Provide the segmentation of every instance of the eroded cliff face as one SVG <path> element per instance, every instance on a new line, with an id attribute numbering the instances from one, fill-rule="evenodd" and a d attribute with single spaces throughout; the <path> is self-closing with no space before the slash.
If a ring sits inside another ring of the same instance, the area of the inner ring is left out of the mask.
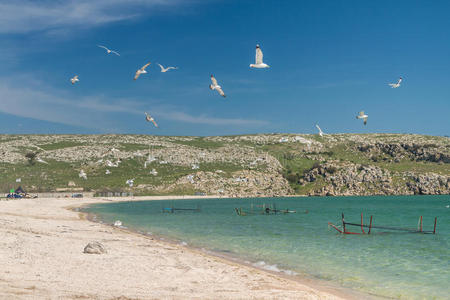
<path id="1" fill-rule="evenodd" d="M 15 180 L 20 178 L 20 185 L 30 192 L 80 189 L 97 192 L 112 191 L 132 192 L 137 195 L 154 194 L 186 194 L 201 193 L 216 195 L 241 197 L 299 195 L 388 195 L 411 194 L 450 194 L 450 138 L 443 137 L 391 134 L 338 134 L 325 136 L 294 134 L 262 134 L 254 135 L 215 137 L 174 137 L 131 135 L 32 135 L 22 136 L 0 135 L 0 187 L 4 193 L 19 184 Z M 128 179 L 133 179 L 133 185 L 126 184 Z"/>

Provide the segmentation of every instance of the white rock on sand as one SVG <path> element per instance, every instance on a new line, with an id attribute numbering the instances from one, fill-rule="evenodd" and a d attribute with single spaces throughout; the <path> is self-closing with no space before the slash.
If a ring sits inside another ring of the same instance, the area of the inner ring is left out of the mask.
<path id="1" fill-rule="evenodd" d="M 88 203 L 100 202 L 103 200 L 87 198 L 77 199 L 68 198 L 52 199 L 25 199 L 6 201 L 0 201 L 0 299 L 110 299 L 114 298 L 160 299 L 164 298 L 177 299 L 247 299 L 251 298 L 278 299 L 329 299 L 350 298 L 350 294 L 319 286 L 320 290 L 280 276 L 213 256 L 179 245 L 171 244 L 145 236 L 131 233 L 105 225 L 88 221 L 78 212 L 66 209 Z M 98 241 L 108 249 L 107 253 L 100 255 L 86 255 L 79 249 L 91 241 Z"/>

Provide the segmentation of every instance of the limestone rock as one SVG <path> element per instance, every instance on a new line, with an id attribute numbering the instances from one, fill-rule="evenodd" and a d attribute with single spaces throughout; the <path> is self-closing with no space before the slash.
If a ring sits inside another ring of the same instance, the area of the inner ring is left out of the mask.
<path id="1" fill-rule="evenodd" d="M 96 241 L 92 242 L 91 242 L 86 245 L 83 252 L 89 254 L 102 254 L 107 253 L 107 252 L 106 248 L 99 242 Z"/>

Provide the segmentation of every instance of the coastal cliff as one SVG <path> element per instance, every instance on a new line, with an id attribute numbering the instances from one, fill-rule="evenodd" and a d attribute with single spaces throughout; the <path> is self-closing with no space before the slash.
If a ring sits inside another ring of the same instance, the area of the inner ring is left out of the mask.
<path id="1" fill-rule="evenodd" d="M 377 195 L 450 194 L 450 138 L 419 135 L 391 134 L 336 134 L 323 136 L 300 134 L 261 134 L 257 135 L 200 137 L 149 136 L 145 135 L 0 135 L 0 191 L 6 193 L 12 188 L 21 185 L 27 192 L 46 192 L 61 191 L 126 192 L 138 195 L 203 194 L 242 197 L 281 196 L 290 195 Z"/>

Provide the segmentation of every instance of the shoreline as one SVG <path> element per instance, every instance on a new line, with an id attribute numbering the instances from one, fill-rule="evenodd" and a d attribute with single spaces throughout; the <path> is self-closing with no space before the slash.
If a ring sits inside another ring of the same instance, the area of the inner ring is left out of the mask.
<path id="1" fill-rule="evenodd" d="M 162 243 L 166 243 L 170 245 L 185 248 L 193 252 L 203 255 L 211 256 L 217 259 L 223 260 L 227 263 L 235 264 L 263 272 L 302 284 L 306 285 L 311 288 L 326 292 L 344 299 L 380 299 L 383 297 L 376 295 L 368 294 L 348 288 L 340 286 L 336 283 L 316 278 L 308 274 L 304 273 L 288 274 L 293 271 L 281 269 L 279 271 L 275 271 L 256 265 L 257 262 L 252 263 L 222 252 L 215 251 L 197 247 L 187 244 L 184 245 L 182 240 L 173 239 L 165 236 L 152 233 L 148 234 L 131 229 L 127 227 L 116 227 L 112 224 L 104 223 L 100 220 L 93 220 L 92 218 L 95 214 L 80 211 L 76 211 L 87 220 L 94 223 L 98 223 L 127 233 L 145 237 L 158 239 Z M 234 199 L 237 197 L 211 196 L 212 195 L 196 196 L 186 195 L 184 196 L 174 196 L 178 198 L 170 196 L 159 196 L 101 197 L 102 201 L 115 202 L 153 201 L 176 200 L 205 199 L 213 199 L 217 200 L 224 199 Z M 66 209 L 81 209 L 92 204 L 97 204 L 102 202 L 91 203 Z M 263 198 L 278 198 L 301 197 L 309 197 L 303 196 L 287 195 L 289 196 L 269 197 L 260 197 Z"/>
<path id="2" fill-rule="evenodd" d="M 107 299 L 118 297 L 146 299 L 159 298 L 218 298 L 223 299 L 240 298 L 333 299 L 359 299 L 358 292 L 321 285 L 319 279 L 295 278 L 288 275 L 263 269 L 212 253 L 206 253 L 198 249 L 129 230 L 122 229 L 92 221 L 85 217 L 86 213 L 74 210 L 89 204 L 115 202 L 153 200 L 169 200 L 215 198 L 208 196 L 153 196 L 155 197 L 91 198 L 56 198 L 18 199 L 7 201 L 0 201 L 0 262 L 4 267 L 0 280 L 0 298 L 4 296 L 13 299 L 49 298 L 58 297 L 71 299 L 82 297 L 98 299 Z M 108 253 L 101 255 L 92 255 L 81 253 L 84 246 L 91 240 L 98 240 L 106 246 Z M 103 282 L 105 287 L 99 292 L 96 282 Z"/>

